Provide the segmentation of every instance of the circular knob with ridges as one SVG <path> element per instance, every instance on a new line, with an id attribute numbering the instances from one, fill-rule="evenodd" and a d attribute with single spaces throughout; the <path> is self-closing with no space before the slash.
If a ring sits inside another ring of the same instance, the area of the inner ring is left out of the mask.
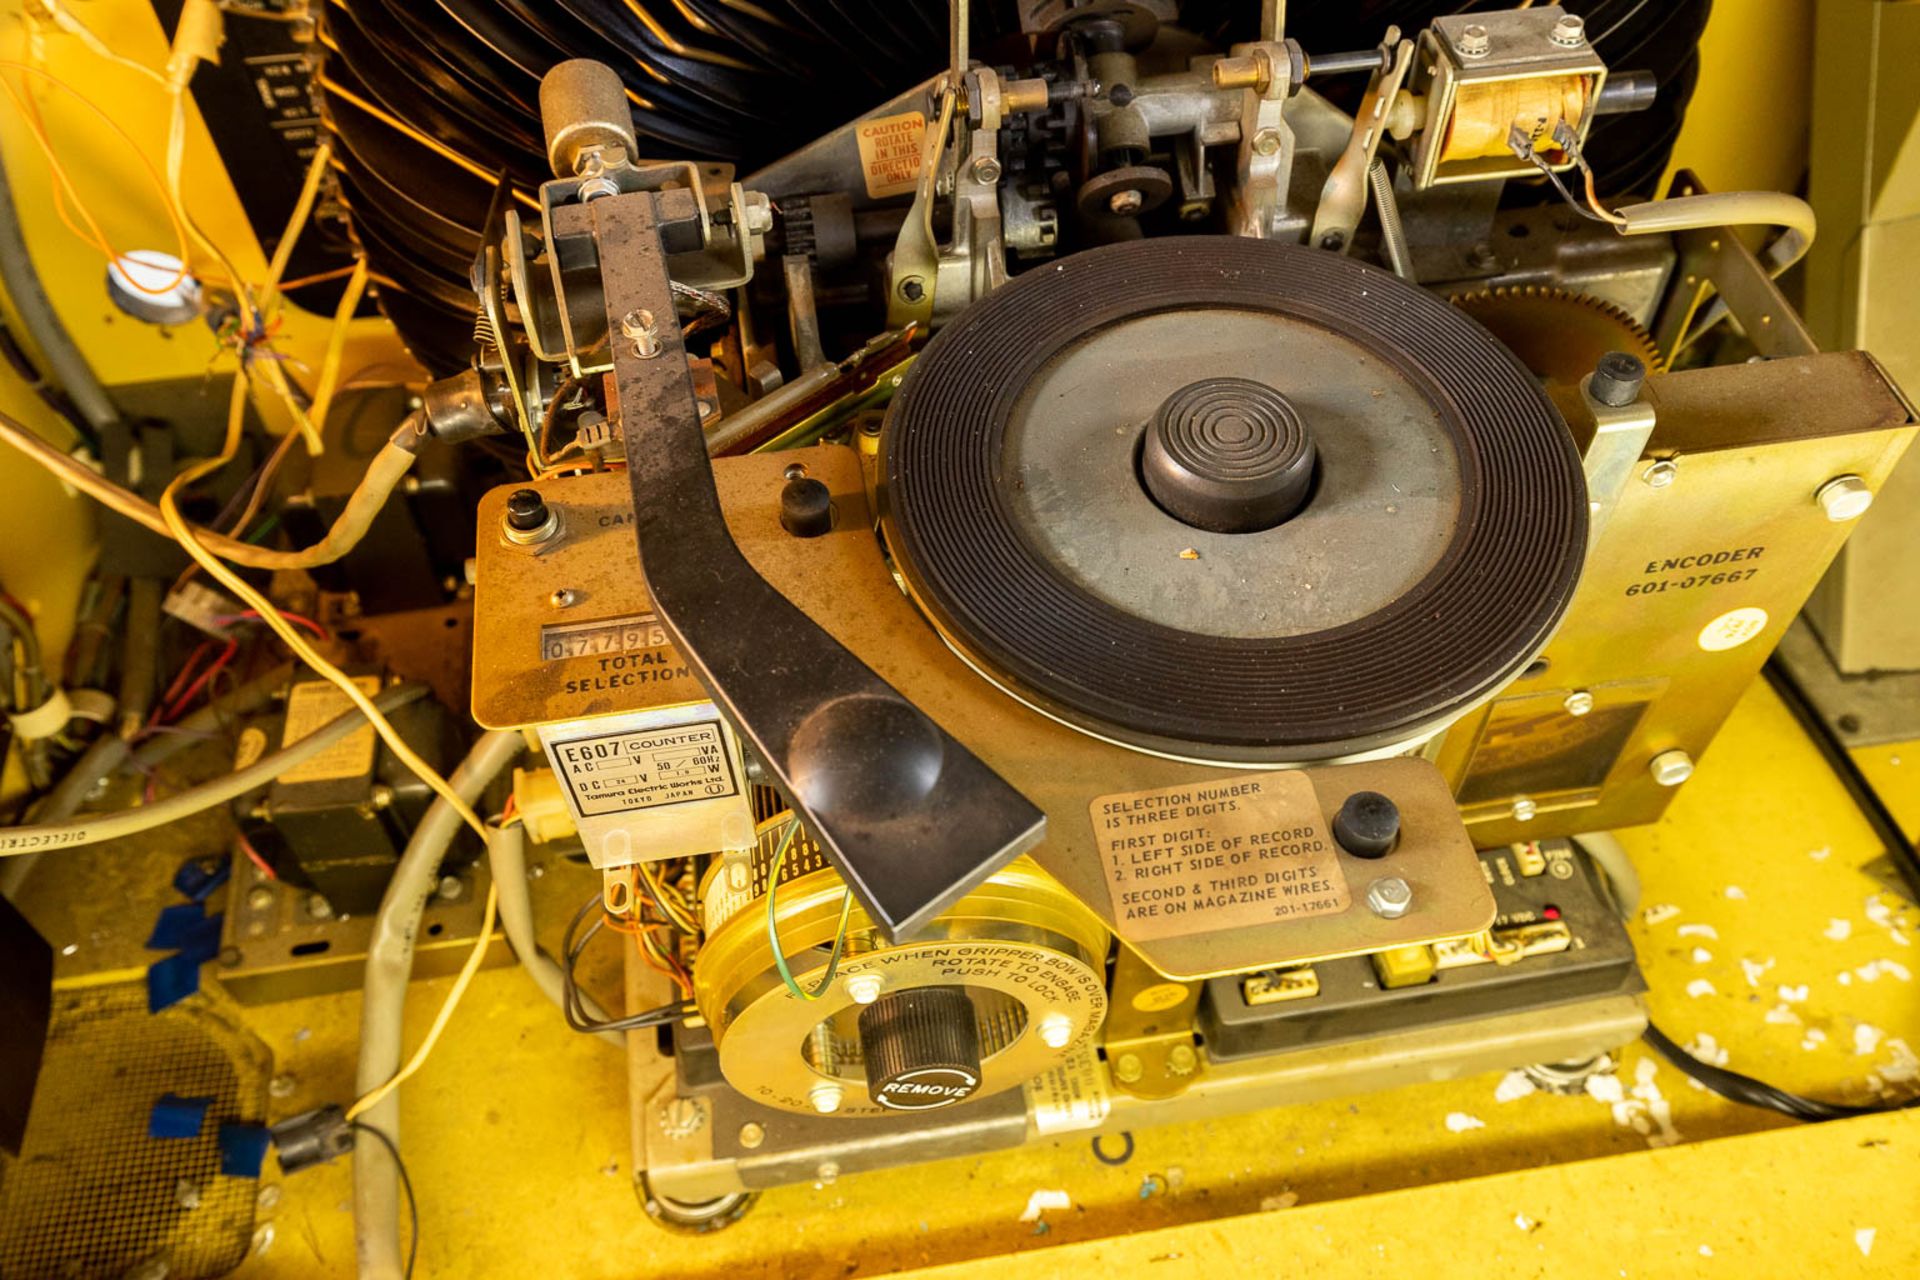
<path id="1" fill-rule="evenodd" d="M 1242 533 L 1272 528 L 1297 512 L 1309 497 L 1317 451 L 1296 409 L 1282 394 L 1261 383 L 1238 377 L 1215 377 L 1193 382 L 1170 395 L 1154 415 L 1142 447 L 1141 468 L 1146 489 L 1163 509 L 1190 526 L 1215 532 Z"/>
<path id="2" fill-rule="evenodd" d="M 932 1110 L 961 1102 L 974 1095 L 981 1083 L 979 1032 L 972 1001 L 961 986 L 913 988 L 884 995 L 860 1011 L 858 1027 L 871 1099 L 886 1109 L 907 1111 Z"/>

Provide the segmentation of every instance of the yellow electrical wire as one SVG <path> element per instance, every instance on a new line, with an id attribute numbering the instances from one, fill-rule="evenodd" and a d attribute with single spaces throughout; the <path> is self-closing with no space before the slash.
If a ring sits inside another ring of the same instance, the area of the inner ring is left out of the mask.
<path id="1" fill-rule="evenodd" d="M 348 328 L 363 295 L 369 279 L 368 264 L 362 255 L 356 262 L 335 311 L 326 352 L 321 368 L 308 417 L 316 433 L 323 429 L 337 388 L 348 334 Z"/>

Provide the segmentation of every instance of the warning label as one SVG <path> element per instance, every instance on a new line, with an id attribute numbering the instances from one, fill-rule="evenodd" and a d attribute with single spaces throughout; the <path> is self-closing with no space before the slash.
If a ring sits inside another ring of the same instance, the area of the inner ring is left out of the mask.
<path id="1" fill-rule="evenodd" d="M 912 192 L 916 187 L 922 158 L 925 117 L 918 111 L 862 121 L 856 128 L 856 137 L 867 194 L 875 199 Z"/>
<path id="2" fill-rule="evenodd" d="M 314 782 L 363 777 L 372 771 L 377 743 L 375 730 L 370 723 L 344 737 L 309 760 L 280 775 L 280 783 Z M 318 730 L 354 708 L 347 696 L 326 680 L 297 683 L 289 693 L 282 742 L 283 749 Z M 353 684 L 370 698 L 381 691 L 381 681 L 377 675 L 354 677 Z"/>
<path id="3" fill-rule="evenodd" d="M 1113 907 L 1121 931 L 1126 938 L 1145 940 L 1217 931 L 1343 911 L 1351 900 L 1335 847 L 1309 778 L 1295 771 L 1275 772 L 1096 798 L 1089 807 L 1095 838 L 1105 858 Z"/>
<path id="4" fill-rule="evenodd" d="M 548 744 L 557 771 L 566 782 L 580 817 L 590 818 L 738 795 L 739 788 L 718 720 L 623 732 Z"/>

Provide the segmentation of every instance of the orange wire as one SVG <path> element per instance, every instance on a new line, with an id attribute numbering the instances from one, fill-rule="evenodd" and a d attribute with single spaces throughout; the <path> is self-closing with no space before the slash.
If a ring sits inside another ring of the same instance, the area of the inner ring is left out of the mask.
<path id="1" fill-rule="evenodd" d="M 73 98 L 109 127 L 142 166 L 160 195 L 179 248 L 181 267 L 170 282 L 157 286 L 145 286 L 123 271 L 129 285 L 141 292 L 159 296 L 178 286 L 187 276 L 188 244 L 184 224 L 159 171 L 114 118 L 63 79 L 39 66 L 0 58 L 0 67 L 40 77 Z M 111 264 L 118 264 L 124 256 L 115 250 L 87 208 L 30 101 L 31 95 L 16 89 L 13 84 L 0 77 L 0 83 L 24 117 L 59 184 L 73 201 L 74 207 L 93 233 L 92 237 L 79 235 L 107 256 Z M 70 230 L 79 231 L 62 215 Z"/>

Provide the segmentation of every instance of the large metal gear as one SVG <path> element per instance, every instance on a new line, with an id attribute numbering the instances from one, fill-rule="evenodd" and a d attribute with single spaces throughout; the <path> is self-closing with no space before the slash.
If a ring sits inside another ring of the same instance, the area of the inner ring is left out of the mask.
<path id="1" fill-rule="evenodd" d="M 1504 287 L 1454 295 L 1451 301 L 1494 334 L 1537 375 L 1548 383 L 1573 385 L 1591 371 L 1600 357 L 1611 351 L 1627 352 L 1639 358 L 1651 368 L 1658 368 L 1661 356 L 1652 335 L 1625 310 L 1598 297 L 1551 286 Z"/>

